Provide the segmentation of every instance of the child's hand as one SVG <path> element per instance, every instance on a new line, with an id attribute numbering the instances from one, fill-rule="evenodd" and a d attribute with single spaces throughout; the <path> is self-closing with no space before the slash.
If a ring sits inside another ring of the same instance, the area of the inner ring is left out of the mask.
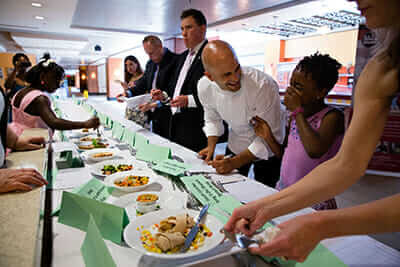
<path id="1" fill-rule="evenodd" d="M 95 117 L 94 117 L 90 119 L 85 122 L 85 127 L 83 128 L 93 128 L 95 129 L 99 127 L 100 123 L 100 122 L 99 118 Z"/>
<path id="2" fill-rule="evenodd" d="M 272 137 L 272 132 L 270 127 L 266 121 L 261 118 L 257 116 L 256 116 L 252 118 L 252 121 L 254 129 L 256 135 L 266 140 Z"/>
<path id="3" fill-rule="evenodd" d="M 292 87 L 288 87 L 284 98 L 284 104 L 288 109 L 289 111 L 293 111 L 302 106 L 301 95 L 301 93 L 297 90 Z"/>

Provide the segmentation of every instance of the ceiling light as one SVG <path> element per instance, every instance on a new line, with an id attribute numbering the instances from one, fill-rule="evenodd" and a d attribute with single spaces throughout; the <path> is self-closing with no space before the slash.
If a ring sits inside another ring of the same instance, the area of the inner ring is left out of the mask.
<path id="1" fill-rule="evenodd" d="M 42 4 L 37 2 L 32 2 L 32 6 L 35 7 L 41 8 L 42 6 Z"/>
<path id="2" fill-rule="evenodd" d="M 35 19 L 40 20 L 44 20 L 44 17 L 42 16 L 35 16 Z"/>

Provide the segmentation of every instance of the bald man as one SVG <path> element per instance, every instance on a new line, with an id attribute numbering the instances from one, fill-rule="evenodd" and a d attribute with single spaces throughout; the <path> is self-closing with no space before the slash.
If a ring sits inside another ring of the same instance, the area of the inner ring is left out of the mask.
<path id="1" fill-rule="evenodd" d="M 280 168 L 280 159 L 274 155 L 271 149 L 261 138 L 256 136 L 255 132 L 250 122 L 253 117 L 257 116 L 265 120 L 269 125 L 274 136 L 282 144 L 284 137 L 284 126 L 285 114 L 281 106 L 277 83 L 267 74 L 250 67 L 241 67 L 234 51 L 228 43 L 219 40 L 209 42 L 202 53 L 202 61 L 205 68 L 205 76 L 198 83 L 198 95 L 204 109 L 205 125 L 203 129 L 207 137 L 208 143 L 207 147 L 200 151 L 199 155 L 206 161 L 215 168 L 218 173 L 228 173 L 237 168 L 242 175 L 247 176 L 250 166 L 254 163 L 255 179 L 269 186 L 274 187 L 279 178 Z M 219 155 L 213 160 L 214 150 L 219 137 L 223 134 L 223 120 L 227 122 L 230 128 L 226 153 L 229 157 Z"/>

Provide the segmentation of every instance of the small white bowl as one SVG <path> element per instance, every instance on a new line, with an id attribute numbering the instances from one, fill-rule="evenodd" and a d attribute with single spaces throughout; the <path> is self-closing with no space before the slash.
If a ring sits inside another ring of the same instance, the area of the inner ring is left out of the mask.
<path id="1" fill-rule="evenodd" d="M 136 201 L 136 207 L 137 211 L 143 214 L 153 211 L 157 210 L 157 207 L 159 207 L 159 198 L 158 194 L 153 193 L 149 193 L 143 192 L 143 193 L 138 195 Z M 144 195 L 151 195 L 156 196 L 156 199 L 154 200 L 144 201 L 140 201 L 139 198 Z"/>

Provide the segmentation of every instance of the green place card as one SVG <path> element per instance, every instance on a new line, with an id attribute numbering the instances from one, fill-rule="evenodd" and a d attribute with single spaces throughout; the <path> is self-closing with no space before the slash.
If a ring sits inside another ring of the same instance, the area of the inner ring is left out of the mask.
<path id="1" fill-rule="evenodd" d="M 114 189 L 106 186 L 100 181 L 94 178 L 92 179 L 86 183 L 78 187 L 73 189 L 71 192 L 89 198 L 97 200 L 103 202 L 110 196 Z M 52 212 L 52 216 L 57 216 L 60 210 L 60 206 L 59 206 Z"/>
<path id="2" fill-rule="evenodd" d="M 135 149 L 140 150 L 141 150 L 141 148 L 145 146 L 150 143 L 149 142 L 148 139 L 143 136 L 143 135 L 137 133 L 136 132 L 134 145 Z"/>
<path id="3" fill-rule="evenodd" d="M 160 162 L 170 158 L 171 156 L 171 152 L 170 148 L 157 145 L 153 144 L 146 144 L 148 145 L 141 146 L 138 150 L 135 155 L 136 159 L 148 162 Z"/>
<path id="4" fill-rule="evenodd" d="M 185 185 L 188 190 L 194 195 L 194 197 L 204 205 L 206 204 L 213 205 L 219 202 L 219 198 L 223 195 L 211 182 L 212 181 L 207 180 L 204 176 L 199 175 L 197 176 L 188 176 L 180 178 Z"/>
<path id="5" fill-rule="evenodd" d="M 106 185 L 99 180 L 94 178 L 93 178 L 79 188 L 76 193 L 80 195 L 85 197 L 103 202 L 111 195 L 114 188 L 107 187 Z"/>
<path id="6" fill-rule="evenodd" d="M 134 146 L 135 138 L 135 132 L 133 132 L 130 130 L 125 128 L 124 134 L 122 140 L 124 142 L 128 144 L 133 147 Z"/>
<path id="7" fill-rule="evenodd" d="M 114 261 L 102 237 L 98 228 L 92 215 L 89 215 L 89 222 L 87 228 L 87 233 L 83 243 L 81 247 L 81 251 L 86 267 L 115 267 L 117 266 Z"/>
<path id="8" fill-rule="evenodd" d="M 87 230 L 90 215 L 92 215 L 95 221 L 98 226 L 102 236 L 106 239 L 108 239 L 118 244 L 122 243 L 122 235 L 124 227 L 129 223 L 129 220 L 124 209 L 107 203 L 105 203 L 76 194 L 64 191 L 63 193 L 59 218 L 59 222 L 79 229 L 83 231 Z"/>
<path id="9" fill-rule="evenodd" d="M 125 128 L 123 127 L 121 123 L 115 121 L 113 124 L 112 129 L 112 136 L 117 139 L 122 141 L 122 139 L 124 135 Z"/>
<path id="10" fill-rule="evenodd" d="M 113 127 L 113 123 L 114 123 L 112 119 L 110 117 L 106 116 L 106 121 L 105 125 L 106 127 L 111 129 Z"/>
<path id="11" fill-rule="evenodd" d="M 339 267 L 346 267 L 348 266 L 344 263 L 328 249 L 320 243 L 311 253 L 306 260 L 302 263 L 290 261 L 289 262 L 288 260 L 286 265 L 283 260 L 278 260 L 280 261 L 282 266 L 287 267 L 291 266 L 302 267 L 316 267 L 320 266 Z M 294 264 L 295 265 L 290 265 L 290 263 Z"/>
<path id="12" fill-rule="evenodd" d="M 186 164 L 171 159 L 167 159 L 167 160 L 162 161 L 152 167 L 155 170 L 164 173 L 174 176 L 179 176 L 184 174 L 184 172 L 190 168 L 190 166 Z"/>

